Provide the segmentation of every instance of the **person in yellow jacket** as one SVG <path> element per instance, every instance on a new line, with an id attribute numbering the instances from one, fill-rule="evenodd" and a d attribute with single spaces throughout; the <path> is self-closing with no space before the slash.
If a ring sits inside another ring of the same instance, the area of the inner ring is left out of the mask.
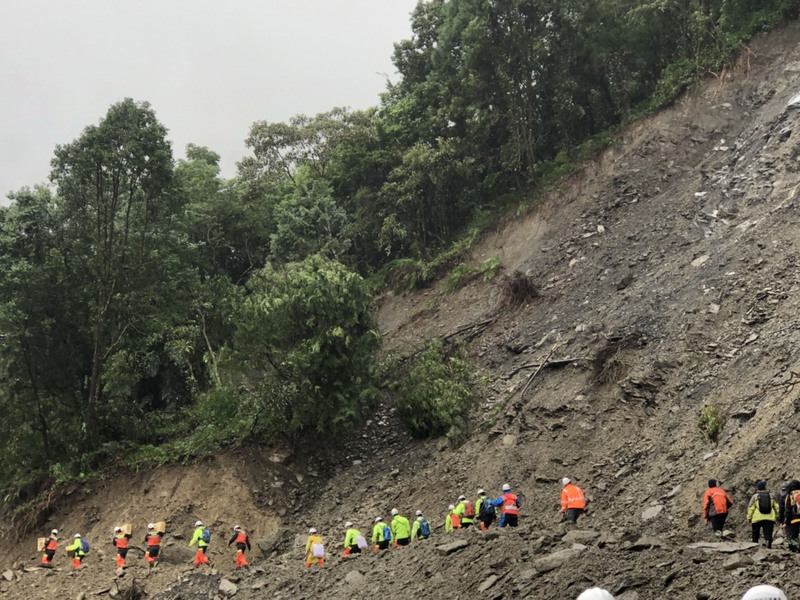
<path id="1" fill-rule="evenodd" d="M 317 530 L 313 527 L 309 529 L 309 536 L 306 545 L 306 558 L 305 567 L 308 568 L 315 563 L 322 567 L 324 564 L 324 543 L 322 538 L 318 534 Z"/>
<path id="2" fill-rule="evenodd" d="M 451 504 L 448 508 L 449 512 L 445 520 L 445 532 L 447 533 L 452 531 L 455 529 L 460 529 L 460 519 L 458 515 L 454 512 L 456 507 Z"/>
<path id="3" fill-rule="evenodd" d="M 385 550 L 388 548 L 391 541 L 391 532 L 381 517 L 376 517 L 371 540 L 374 545 L 374 550 Z"/>
<path id="4" fill-rule="evenodd" d="M 74 536 L 74 542 L 65 549 L 69 553 L 73 553 L 73 559 L 72 563 L 75 570 L 82 568 L 82 561 L 86 554 L 83 549 L 83 542 L 80 534 L 76 533 Z"/>
<path id="5" fill-rule="evenodd" d="M 767 548 L 772 548 L 774 526 L 778 516 L 779 506 L 773 495 L 766 491 L 766 482 L 762 480 L 758 482 L 756 486 L 757 490 L 751 499 L 748 505 L 747 516 L 747 521 L 751 523 L 752 531 L 752 541 L 758 544 L 760 531 L 763 530 L 764 537 Z"/>
<path id="6" fill-rule="evenodd" d="M 410 543 L 411 531 L 411 526 L 408 519 L 400 515 L 398 509 L 393 508 L 391 512 L 393 518 L 390 527 L 393 541 L 395 546 L 406 546 Z"/>
<path id="7" fill-rule="evenodd" d="M 345 549 L 342 555 L 344 557 L 348 556 L 351 554 L 356 554 L 361 553 L 361 549 L 358 544 L 358 538 L 361 537 L 361 532 L 355 528 L 352 522 L 348 522 L 345 524 L 346 532 L 344 543 L 344 547 Z"/>
<path id="8" fill-rule="evenodd" d="M 453 512 L 459 516 L 461 528 L 466 529 L 473 525 L 476 512 L 474 507 L 463 494 L 458 499 L 458 504 Z"/>
<path id="9" fill-rule="evenodd" d="M 411 542 L 423 539 L 429 539 L 431 532 L 429 522 L 425 519 L 421 510 L 416 510 L 416 518 L 412 527 L 411 538 Z"/>
<path id="10" fill-rule="evenodd" d="M 210 565 L 210 561 L 206 554 L 209 543 L 206 540 L 207 537 L 210 541 L 210 531 L 204 538 L 204 532 L 205 528 L 202 522 L 198 520 L 195 524 L 195 529 L 192 537 L 189 543 L 190 547 L 197 544 L 198 550 L 195 556 L 194 563 L 195 568 L 199 567 L 200 564 Z"/>
<path id="11" fill-rule="evenodd" d="M 477 493 L 478 497 L 475 504 L 475 510 L 476 518 L 480 523 L 480 529 L 483 531 L 487 531 L 496 517 L 496 510 L 491 499 L 488 499 L 485 490 L 479 489 Z"/>

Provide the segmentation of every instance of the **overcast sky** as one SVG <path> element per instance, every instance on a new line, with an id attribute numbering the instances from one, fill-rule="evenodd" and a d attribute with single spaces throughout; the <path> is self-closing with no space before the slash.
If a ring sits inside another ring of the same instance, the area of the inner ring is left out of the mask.
<path id="1" fill-rule="evenodd" d="M 394 43 L 411 37 L 410 14 L 418 0 L 0 0 L 0 202 L 11 190 L 46 182 L 55 145 L 73 141 L 87 125 L 96 124 L 110 105 L 127 97 L 150 102 L 162 124 L 168 128 L 175 158 L 183 157 L 187 142 L 207 146 L 222 156 L 223 177 L 235 175 L 235 163 L 246 154 L 244 141 L 254 120 L 283 121 L 298 113 L 313 115 L 340 105 L 358 109 L 377 105 L 387 77 L 397 79 L 391 60 Z"/>

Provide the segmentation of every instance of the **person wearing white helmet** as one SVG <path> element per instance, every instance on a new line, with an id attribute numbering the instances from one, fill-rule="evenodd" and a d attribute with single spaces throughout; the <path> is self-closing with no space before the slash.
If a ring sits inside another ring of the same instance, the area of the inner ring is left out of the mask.
<path id="1" fill-rule="evenodd" d="M 390 526 L 393 541 L 395 547 L 410 545 L 411 527 L 409 520 L 405 517 L 400 515 L 398 509 L 393 508 L 391 512 L 393 517 Z"/>
<path id="2" fill-rule="evenodd" d="M 309 536 L 306 545 L 306 556 L 305 567 L 308 568 L 313 564 L 317 564 L 321 567 L 325 566 L 324 559 L 325 555 L 323 539 L 319 535 L 316 528 L 309 528 Z"/>
<path id="3" fill-rule="evenodd" d="M 145 557 L 149 567 L 155 567 L 159 558 L 161 537 L 160 532 L 156 531 L 156 526 L 151 522 L 148 526 L 148 531 L 144 539 L 144 542 L 147 548 L 145 555 Z"/>
<path id="4" fill-rule="evenodd" d="M 250 551 L 251 547 L 249 536 L 239 525 L 235 525 L 233 532 L 234 531 L 232 538 L 228 541 L 228 547 L 235 543 L 237 549 L 236 560 L 236 569 L 241 569 L 243 566 L 249 568 L 249 564 L 246 560 L 245 555 L 245 550 Z"/>
<path id="5" fill-rule="evenodd" d="M 787 597 L 783 591 L 776 587 L 769 585 L 762 584 L 752 587 L 746 591 L 741 600 L 787 600 Z"/>
<path id="6" fill-rule="evenodd" d="M 54 528 L 50 533 L 49 537 L 45 540 L 42 558 L 42 566 L 46 567 L 50 567 L 57 549 L 58 543 L 58 531 Z"/>
<path id="7" fill-rule="evenodd" d="M 371 540 L 374 546 L 375 551 L 388 549 L 391 541 L 391 530 L 383 521 L 382 517 L 375 517 Z"/>
<path id="8" fill-rule="evenodd" d="M 74 557 L 72 563 L 75 570 L 82 568 L 82 561 L 88 551 L 88 544 L 84 544 L 84 541 L 79 533 L 73 535 L 73 544 L 67 546 L 66 551 Z"/>
<path id="9" fill-rule="evenodd" d="M 501 528 L 506 526 L 513 527 L 517 527 L 520 504 L 519 498 L 516 494 L 512 493 L 510 484 L 506 483 L 502 486 L 503 494 L 492 502 L 493 506 L 500 507 L 501 515 L 498 527 Z"/>
<path id="10" fill-rule="evenodd" d="M 197 544 L 198 549 L 194 561 L 194 566 L 196 568 L 203 564 L 211 566 L 211 563 L 207 555 L 208 548 L 211 538 L 211 533 L 209 529 L 203 525 L 202 521 L 198 520 L 195 524 L 195 529 L 192 537 L 189 543 L 190 547 Z"/>
<path id="11" fill-rule="evenodd" d="M 586 500 L 583 491 L 572 483 L 568 477 L 562 478 L 561 505 L 561 509 L 562 519 L 574 524 L 577 523 L 578 517 L 585 512 L 586 506 Z"/>
<path id="12" fill-rule="evenodd" d="M 462 494 L 458 499 L 458 503 L 454 512 L 459 516 L 462 529 L 467 529 L 473 525 L 475 516 L 475 508 L 473 504 L 467 500 L 466 496 Z"/>
<path id="13" fill-rule="evenodd" d="M 359 538 L 364 539 L 359 530 L 355 528 L 353 522 L 348 522 L 345 524 L 346 532 L 344 543 L 344 551 L 342 555 L 344 557 L 348 556 L 352 554 L 357 554 L 361 553 L 361 547 L 359 544 Z"/>
<path id="14" fill-rule="evenodd" d="M 479 489 L 477 492 L 477 499 L 475 505 L 475 510 L 477 517 L 481 524 L 480 527 L 482 531 L 486 531 L 490 527 L 496 516 L 496 511 L 491 500 L 487 498 L 485 490 Z"/>
<path id="15" fill-rule="evenodd" d="M 454 530 L 461 528 L 460 523 L 460 519 L 459 515 L 455 514 L 455 505 L 448 505 L 448 514 L 445 520 L 445 532 L 448 533 Z"/>
<path id="16" fill-rule="evenodd" d="M 423 539 L 428 539 L 431 533 L 430 526 L 427 520 L 425 519 L 421 510 L 417 510 L 415 514 L 416 518 L 412 526 L 411 539 L 412 542 Z"/>
<path id="17" fill-rule="evenodd" d="M 614 597 L 607 591 L 600 588 L 596 587 L 585 590 L 581 593 L 576 600 L 614 600 Z"/>
<path id="18" fill-rule="evenodd" d="M 131 534 L 124 532 L 121 527 L 118 526 L 114 528 L 114 533 L 112 541 L 117 550 L 117 561 L 116 559 L 117 568 L 124 568 Z"/>

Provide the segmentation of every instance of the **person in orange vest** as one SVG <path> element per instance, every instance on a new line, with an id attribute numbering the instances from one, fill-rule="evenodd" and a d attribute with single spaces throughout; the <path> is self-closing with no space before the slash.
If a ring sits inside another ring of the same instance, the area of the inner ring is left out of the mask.
<path id="1" fill-rule="evenodd" d="M 503 492 L 501 496 L 492 502 L 492 505 L 501 507 L 501 517 L 497 527 L 501 528 L 506 526 L 517 527 L 520 504 L 519 498 L 511 492 L 511 485 L 507 483 L 502 486 Z"/>
<path id="2" fill-rule="evenodd" d="M 450 532 L 455 529 L 461 529 L 460 519 L 459 515 L 454 512 L 456 507 L 451 504 L 448 508 L 449 513 L 446 517 L 445 524 L 445 533 Z"/>
<path id="3" fill-rule="evenodd" d="M 245 549 L 249 551 L 251 548 L 249 537 L 242 529 L 241 526 L 234 526 L 234 532 L 233 536 L 228 543 L 228 547 L 235 542 L 237 548 L 236 561 L 236 568 L 239 569 L 243 567 L 249 567 L 244 555 Z"/>
<path id="4" fill-rule="evenodd" d="M 47 567 L 51 566 L 58 544 L 58 531 L 54 528 L 45 542 L 44 553 L 42 557 L 42 565 Z"/>
<path id="5" fill-rule="evenodd" d="M 583 491 L 572 483 L 568 477 L 562 478 L 561 507 L 562 518 L 574 524 L 577 523 L 578 517 L 585 512 L 586 506 L 586 501 Z"/>
<path id="6" fill-rule="evenodd" d="M 155 525 L 151 522 L 148 526 L 148 531 L 144 539 L 144 543 L 148 547 L 145 553 L 145 557 L 149 567 L 154 567 L 159 557 L 161 537 L 159 533 L 155 531 Z"/>
<path id="7" fill-rule="evenodd" d="M 117 548 L 117 568 L 124 568 L 126 556 L 128 551 L 129 541 L 131 534 L 124 534 L 121 527 L 114 527 L 114 536 L 112 540 L 113 545 Z"/>
<path id="8" fill-rule="evenodd" d="M 705 493 L 703 498 L 702 511 L 703 517 L 706 523 L 711 522 L 712 529 L 716 537 L 722 537 L 725 523 L 729 510 L 732 506 L 733 502 L 729 495 L 722 489 L 718 487 L 716 479 L 708 479 L 708 488 Z"/>

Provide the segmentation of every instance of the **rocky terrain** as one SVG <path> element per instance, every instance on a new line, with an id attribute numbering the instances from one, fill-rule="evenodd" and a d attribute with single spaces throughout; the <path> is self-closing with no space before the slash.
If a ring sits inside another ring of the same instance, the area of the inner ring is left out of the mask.
<path id="1" fill-rule="evenodd" d="M 57 597 L 72 598 L 334 598 L 574 598 L 586 587 L 601 585 L 623 600 L 736 598 L 760 581 L 781 586 L 791 598 L 800 598 L 796 559 L 779 539 L 771 551 L 750 542 L 744 511 L 757 479 L 766 479 L 774 492 L 784 479 L 800 475 L 794 434 L 800 427 L 800 272 L 800 24 L 796 23 L 755 40 L 731 68 L 714 75 L 671 107 L 629 126 L 613 145 L 527 209 L 509 218 L 475 248 L 474 265 L 498 255 L 506 275 L 522 271 L 540 286 L 540 295 L 520 308 L 503 308 L 497 301 L 502 280 L 475 282 L 449 296 L 437 288 L 383 298 L 378 313 L 387 353 L 407 358 L 433 337 L 467 340 L 474 363 L 486 383 L 476 384 L 482 407 L 470 416 L 471 438 L 456 450 L 445 440 L 415 441 L 403 430 L 388 402 L 359 433 L 337 447 L 261 448 L 92 484 L 56 500 L 42 531 L 17 539 L 11 526 L 1 530 L 0 594 L 9 600 Z M 345 521 L 351 520 L 367 534 L 376 515 L 386 518 L 394 505 L 408 516 L 421 508 L 435 526 L 432 539 L 401 549 L 340 558 Z M 463 492 L 472 500 L 479 486 L 496 495 L 504 482 L 512 483 L 523 503 L 519 529 L 443 533 L 445 509 Z M 131 550 L 130 569 L 116 573 L 110 530 L 121 521 L 140 524 L 133 540 L 140 549 L 144 523 L 163 519 L 169 523 L 161 565 L 149 573 L 138 549 Z M 68 535 L 78 530 L 94 543 L 84 569 L 74 574 L 60 549 L 54 570 L 39 569 L 34 539 L 53 527 Z M 724 542 L 715 540 L 700 518 L 700 499 L 710 477 L 716 477 L 735 500 Z M 558 521 L 559 480 L 570 475 L 590 499 L 589 512 L 574 528 Z M 193 569 L 187 540 L 198 517 L 212 528 L 211 568 Z M 302 547 L 309 526 L 319 528 L 332 555 L 323 569 L 304 569 Z M 236 523 L 246 527 L 254 542 L 250 569 L 235 572 L 233 552 L 225 546 Z M 728 418 L 716 446 L 703 435 L 696 422 L 704 406 L 714 406 Z M 560 363 L 537 369 L 548 358 Z"/>

